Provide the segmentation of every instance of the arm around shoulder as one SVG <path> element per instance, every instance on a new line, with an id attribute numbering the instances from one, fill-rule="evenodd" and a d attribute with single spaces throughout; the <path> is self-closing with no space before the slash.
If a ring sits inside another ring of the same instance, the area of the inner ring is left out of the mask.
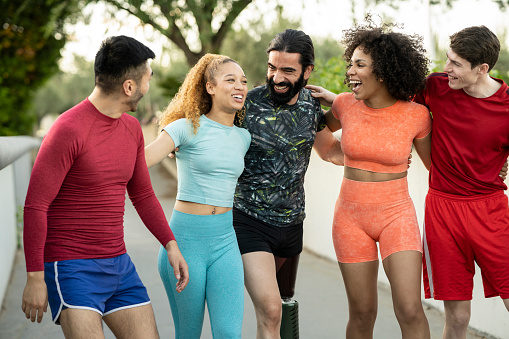
<path id="1" fill-rule="evenodd" d="M 343 166 L 344 164 L 344 154 L 341 147 L 341 142 L 336 138 L 328 127 L 325 127 L 321 132 L 317 132 L 315 140 L 313 147 L 319 156 L 322 160 L 330 162 L 336 165 Z"/>
<path id="2" fill-rule="evenodd" d="M 313 85 L 308 85 L 304 87 L 312 91 L 312 96 L 319 99 L 321 105 L 328 107 L 331 107 L 333 102 L 337 95 L 337 94 L 334 93 L 327 90 L 322 87 Z"/>
<path id="3" fill-rule="evenodd" d="M 166 157 L 175 149 L 175 144 L 173 140 L 167 132 L 163 130 L 158 137 L 158 138 L 145 147 L 145 157 L 146 163 L 149 168 L 153 166 L 158 163 Z"/>
<path id="4" fill-rule="evenodd" d="M 414 146 L 417 153 L 418 154 L 427 170 L 429 170 L 431 165 L 431 132 L 425 136 L 425 137 L 417 139 L 418 138 L 414 139 Z"/>

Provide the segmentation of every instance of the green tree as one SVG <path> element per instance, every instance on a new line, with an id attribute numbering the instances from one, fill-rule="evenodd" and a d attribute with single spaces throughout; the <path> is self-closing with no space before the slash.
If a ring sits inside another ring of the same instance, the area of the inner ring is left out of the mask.
<path id="1" fill-rule="evenodd" d="M 194 65 L 200 57 L 207 53 L 219 53 L 222 45 L 235 20 L 239 15 L 253 0 L 153 0 L 149 1 L 135 0 L 89 0 L 89 2 L 103 1 L 114 6 L 115 10 L 126 11 L 138 18 L 142 23 L 150 26 L 174 43 L 184 54 L 188 65 Z"/>
<path id="2" fill-rule="evenodd" d="M 254 16 L 247 23 L 226 38 L 220 53 L 230 56 L 236 60 L 243 68 L 251 88 L 265 83 L 265 78 L 267 71 L 267 57 L 266 50 L 269 43 L 274 37 L 278 33 L 288 28 L 299 29 L 301 22 L 296 20 L 292 21 L 282 16 L 282 8 L 278 6 L 278 12 L 276 20 L 268 27 L 261 16 Z"/>
<path id="3" fill-rule="evenodd" d="M 0 101 L 2 108 L 0 112 L 0 135 L 31 134 L 35 117 L 29 111 L 35 91 L 53 74 L 58 71 L 57 61 L 60 57 L 60 51 L 67 39 L 63 30 L 64 24 L 71 21 L 76 13 L 79 13 L 82 6 L 78 0 L 61 1 L 57 0 L 26 0 L 22 1 L 0 0 L 0 8 L 2 8 L 0 34 Z"/>
<path id="4" fill-rule="evenodd" d="M 227 36 L 219 53 L 232 57 L 242 66 L 248 80 L 249 88 L 264 84 L 267 71 L 267 59 L 266 48 L 275 35 L 287 28 L 300 29 L 301 24 L 300 20 L 291 20 L 284 17 L 281 5 L 277 7 L 277 17 L 269 27 L 261 16 L 254 15 L 246 22 L 236 28 L 232 29 L 232 33 Z M 338 41 L 329 37 L 327 38 L 313 38 L 315 49 L 315 57 L 317 64 L 316 70 L 330 58 L 342 55 L 343 51 Z M 176 61 L 167 71 L 165 78 L 161 84 L 165 89 L 165 94 L 171 97 L 176 93 L 188 69 L 182 62 Z"/>

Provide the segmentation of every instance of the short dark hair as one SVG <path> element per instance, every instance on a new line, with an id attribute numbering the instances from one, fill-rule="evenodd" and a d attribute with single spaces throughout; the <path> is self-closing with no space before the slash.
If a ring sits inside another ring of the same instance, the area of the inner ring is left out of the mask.
<path id="1" fill-rule="evenodd" d="M 299 63 L 303 66 L 303 71 L 308 66 L 312 65 L 313 67 L 315 57 L 313 44 L 311 38 L 306 34 L 303 31 L 290 29 L 287 29 L 282 32 L 277 34 L 269 44 L 266 53 L 268 54 L 272 51 L 276 51 L 290 53 L 300 53 Z"/>
<path id="2" fill-rule="evenodd" d="M 154 59 L 155 55 L 152 50 L 140 42 L 133 38 L 121 35 L 110 37 L 103 41 L 96 55 L 94 67 L 95 77 L 95 85 L 107 94 L 111 94 L 123 84 L 125 80 L 132 79 L 138 82 L 146 71 L 145 65 L 148 59 Z"/>
<path id="3" fill-rule="evenodd" d="M 462 58 L 470 62 L 472 68 L 484 63 L 488 64 L 490 70 L 494 67 L 498 59 L 500 51 L 500 41 L 494 33 L 485 26 L 472 26 L 455 33 L 450 36 L 450 48 Z"/>

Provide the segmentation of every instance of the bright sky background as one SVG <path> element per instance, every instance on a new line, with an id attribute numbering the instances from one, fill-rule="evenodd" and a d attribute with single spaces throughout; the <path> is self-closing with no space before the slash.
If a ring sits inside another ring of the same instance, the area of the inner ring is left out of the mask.
<path id="1" fill-rule="evenodd" d="M 383 13 L 389 18 L 404 25 L 404 31 L 408 33 L 417 33 L 423 35 L 425 44 L 428 50 L 431 43 L 430 34 L 430 25 L 437 36 L 440 46 L 446 47 L 451 34 L 465 27 L 476 25 L 485 25 L 497 34 L 501 39 L 504 34 L 506 38 L 506 49 L 509 44 L 509 11 L 501 12 L 493 0 L 456 0 L 451 11 L 441 5 L 427 6 L 428 0 L 415 0 L 399 1 L 399 11 L 384 5 L 366 7 L 364 1 L 354 0 L 281 0 L 284 9 L 283 16 L 291 18 L 300 18 L 302 23 L 302 29 L 312 37 L 329 36 L 339 40 L 343 29 L 351 28 L 353 12 L 350 4 L 355 3 L 355 15 L 358 21 L 362 21 L 364 12 L 371 11 L 374 15 Z M 146 44 L 160 57 L 164 46 L 168 46 L 167 39 L 153 34 L 150 27 L 141 28 L 138 24 L 138 20 L 120 12 L 116 19 L 121 19 L 124 23 L 123 27 L 109 20 L 109 16 L 104 14 L 104 8 L 100 5 L 86 7 L 93 13 L 90 25 L 79 24 L 71 28 L 74 38 L 66 44 L 61 65 L 64 70 L 70 70 L 69 65 L 72 61 L 72 53 L 84 56 L 89 60 L 93 60 L 102 40 L 108 36 L 122 34 L 134 37 Z M 254 0 L 241 15 L 236 22 L 241 23 L 253 15 L 261 15 L 253 12 L 254 8 L 264 10 L 262 6 L 264 2 L 259 0 Z M 265 13 L 260 14 L 269 22 L 275 20 L 276 16 L 274 8 L 265 8 Z M 162 59 L 163 64 L 169 60 Z"/>

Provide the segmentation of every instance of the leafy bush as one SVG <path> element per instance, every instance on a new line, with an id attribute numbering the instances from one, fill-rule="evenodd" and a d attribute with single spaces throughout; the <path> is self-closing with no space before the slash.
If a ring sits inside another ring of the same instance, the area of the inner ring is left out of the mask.
<path id="1" fill-rule="evenodd" d="M 0 25 L 0 135 L 31 134 L 35 120 L 35 115 L 29 111 L 35 91 L 53 74 L 58 71 L 57 61 L 60 57 L 60 49 L 64 46 L 66 39 L 62 28 L 72 14 L 79 12 L 79 7 L 76 1 L 40 0 L 26 0 L 22 1 L 0 0 L 0 7 L 2 11 Z"/>
<path id="2" fill-rule="evenodd" d="M 328 90 L 337 94 L 344 92 L 349 91 L 348 87 L 344 82 L 346 75 L 347 65 L 340 55 L 337 57 L 333 57 L 325 61 L 318 59 L 316 62 L 315 68 L 308 82 L 310 84 L 320 86 Z"/>

